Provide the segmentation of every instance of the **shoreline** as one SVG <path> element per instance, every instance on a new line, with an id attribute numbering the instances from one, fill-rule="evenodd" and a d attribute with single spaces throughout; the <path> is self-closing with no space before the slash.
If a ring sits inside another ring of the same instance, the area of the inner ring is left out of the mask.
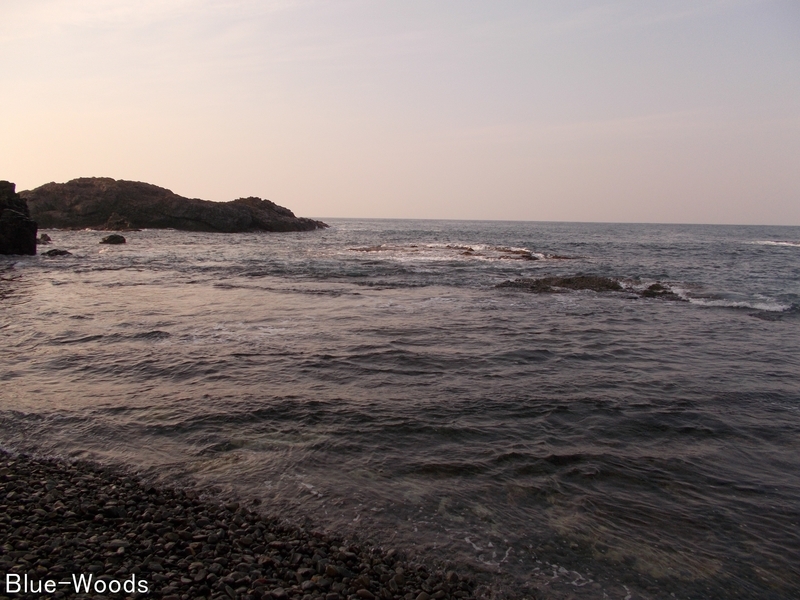
<path id="1" fill-rule="evenodd" d="M 0 449 L 0 600 L 15 598 L 150 598 L 167 600 L 212 599 L 241 600 L 433 600 L 475 599 L 475 584 L 452 571 L 446 572 L 406 561 L 400 552 L 351 544 L 334 535 L 287 525 L 261 514 L 238 503 L 224 503 L 198 498 L 195 492 L 149 485 L 129 474 L 119 474 L 97 465 L 15 455 Z"/>

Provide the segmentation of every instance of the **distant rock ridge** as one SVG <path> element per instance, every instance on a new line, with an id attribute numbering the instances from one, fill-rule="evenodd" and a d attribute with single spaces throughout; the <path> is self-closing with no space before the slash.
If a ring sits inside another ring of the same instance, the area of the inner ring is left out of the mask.
<path id="1" fill-rule="evenodd" d="M 167 189 L 147 183 L 105 178 L 78 178 L 65 183 L 49 183 L 32 190 L 20 192 L 20 196 L 26 200 L 32 218 L 36 219 L 40 228 L 91 229 L 120 231 L 145 228 L 172 228 L 180 230 L 212 232 L 307 231 L 328 227 L 324 222 L 295 216 L 291 211 L 272 202 L 255 197 L 242 198 L 228 202 L 218 202 L 182 197 Z"/>
<path id="2" fill-rule="evenodd" d="M 15 192 L 16 185 L 8 181 L 0 181 L 0 254 L 7 255 L 35 255 L 37 242 L 37 224 L 31 217 L 28 206 L 23 198 Z"/>

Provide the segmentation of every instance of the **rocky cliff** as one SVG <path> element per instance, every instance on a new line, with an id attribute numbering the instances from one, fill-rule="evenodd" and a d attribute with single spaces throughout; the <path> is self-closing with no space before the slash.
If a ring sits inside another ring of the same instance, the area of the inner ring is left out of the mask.
<path id="1" fill-rule="evenodd" d="M 7 181 L 0 181 L 0 254 L 19 254 L 36 255 L 36 245 L 37 223 L 31 218 L 27 204 L 15 191 L 15 184 Z"/>
<path id="2" fill-rule="evenodd" d="M 20 196 L 26 200 L 32 216 L 42 228 L 98 229 L 119 230 L 142 228 L 172 228 L 182 230 L 217 232 L 290 231 L 306 231 L 328 227 L 325 223 L 306 218 L 298 218 L 291 211 L 268 200 L 252 197 L 222 203 L 182 197 L 169 190 L 151 184 L 107 178 L 78 178 L 62 184 L 50 183 L 28 191 L 20 192 Z"/>

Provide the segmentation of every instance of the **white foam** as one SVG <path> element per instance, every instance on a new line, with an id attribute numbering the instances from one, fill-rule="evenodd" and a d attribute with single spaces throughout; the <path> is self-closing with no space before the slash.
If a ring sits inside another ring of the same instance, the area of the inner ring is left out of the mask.
<path id="1" fill-rule="evenodd" d="M 469 537 L 465 537 L 464 540 L 465 541 L 471 545 L 477 551 L 482 551 L 483 549 L 473 542 L 471 540 Z"/>
<path id="2" fill-rule="evenodd" d="M 791 305 L 774 302 L 760 302 L 738 301 L 715 299 L 693 298 L 688 298 L 690 303 L 702 306 L 714 307 L 737 308 L 751 309 L 772 312 L 783 312 L 791 309 Z"/>
<path id="3" fill-rule="evenodd" d="M 389 259 L 402 263 L 436 262 L 457 260 L 462 261 L 528 260 L 547 258 L 545 254 L 534 252 L 526 248 L 510 246 L 495 246 L 484 244 L 471 244 L 459 242 L 447 243 L 403 244 L 396 245 L 386 244 L 374 246 L 352 247 L 347 249 L 348 254 L 355 252 L 374 258 Z"/>
<path id="4" fill-rule="evenodd" d="M 748 242 L 756 245 L 779 246 L 784 246 L 800 248 L 800 241 L 776 241 L 767 240 L 763 241 Z"/>

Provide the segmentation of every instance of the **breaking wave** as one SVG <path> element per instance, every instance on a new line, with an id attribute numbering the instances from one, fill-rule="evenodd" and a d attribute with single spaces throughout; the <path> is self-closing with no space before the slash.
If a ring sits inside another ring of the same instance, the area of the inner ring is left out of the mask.
<path id="1" fill-rule="evenodd" d="M 755 245 L 776 246 L 783 246 L 796 247 L 800 248 L 800 241 L 778 241 L 767 240 L 763 241 L 750 242 Z"/>

